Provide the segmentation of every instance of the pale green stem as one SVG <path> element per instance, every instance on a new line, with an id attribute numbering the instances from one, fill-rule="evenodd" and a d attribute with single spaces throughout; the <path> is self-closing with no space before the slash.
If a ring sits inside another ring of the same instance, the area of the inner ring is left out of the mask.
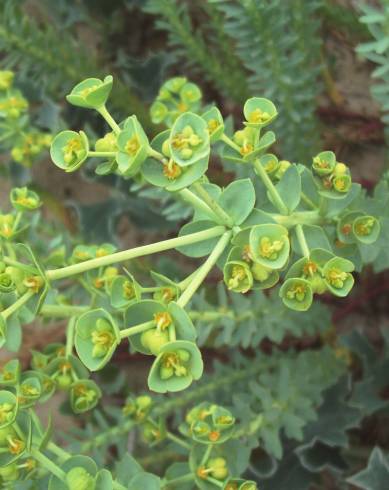
<path id="1" fill-rule="evenodd" d="M 310 254 L 308 245 L 304 234 L 303 229 L 301 224 L 297 224 L 295 228 L 296 233 L 299 244 L 303 255 L 308 258 Z"/>
<path id="2" fill-rule="evenodd" d="M 168 326 L 169 341 L 171 342 L 176 340 L 176 333 L 175 328 L 173 324 L 172 324 Z"/>
<path id="3" fill-rule="evenodd" d="M 161 162 L 162 163 L 166 163 L 164 162 L 168 160 L 167 159 L 164 155 L 159 152 L 155 150 L 154 150 L 150 145 L 147 150 L 148 155 L 157 160 Z"/>
<path id="4" fill-rule="evenodd" d="M 118 125 L 106 108 L 105 105 L 104 105 L 97 109 L 96 109 L 105 120 L 112 129 L 117 136 L 121 131 L 120 127 Z"/>
<path id="5" fill-rule="evenodd" d="M 222 235 L 225 231 L 225 227 L 217 226 L 203 231 L 194 233 L 171 239 L 165 240 L 160 242 L 131 249 L 86 261 L 61 268 L 47 271 L 46 275 L 49 280 L 58 280 L 93 269 L 110 265 L 116 263 L 164 251 L 182 246 L 200 242 Z"/>
<path id="6" fill-rule="evenodd" d="M 224 482 L 211 477 L 207 477 L 206 480 L 211 483 L 220 488 L 223 488 L 224 486 Z"/>
<path id="7" fill-rule="evenodd" d="M 116 156 L 116 152 L 112 152 L 96 151 L 89 151 L 88 153 L 88 157 L 98 157 L 107 158 L 114 157 Z"/>
<path id="8" fill-rule="evenodd" d="M 79 315 L 89 310 L 91 308 L 87 306 L 61 305 L 44 305 L 41 309 L 39 315 L 45 317 L 50 317 L 65 318 Z"/>
<path id="9" fill-rule="evenodd" d="M 277 223 L 289 228 L 296 226 L 297 224 L 318 225 L 323 225 L 326 221 L 319 213 L 318 211 L 306 211 L 302 212 L 295 212 L 288 216 L 286 216 L 279 214 L 271 214 L 271 216 Z"/>
<path id="10" fill-rule="evenodd" d="M 66 335 L 66 346 L 65 355 L 67 356 L 71 355 L 73 350 L 74 340 L 75 329 L 76 319 L 75 317 L 71 317 L 68 323 Z"/>
<path id="11" fill-rule="evenodd" d="M 10 255 L 11 259 L 16 260 L 16 254 L 13 248 L 11 243 L 6 242 L 5 245 L 7 252 Z M 5 256 L 3 260 L 6 261 L 6 260 Z"/>
<path id="12" fill-rule="evenodd" d="M 23 213 L 22 211 L 18 211 L 16 215 L 15 220 L 13 224 L 13 229 L 14 231 L 18 229 L 17 228 L 23 215 Z"/>
<path id="13" fill-rule="evenodd" d="M 6 264 L 20 269 L 26 271 L 27 273 L 36 274 L 36 269 L 25 264 L 19 262 L 12 258 L 6 257 L 4 257 L 3 260 Z"/>
<path id="14" fill-rule="evenodd" d="M 167 438 L 186 449 L 186 450 L 190 451 L 191 447 L 187 442 L 168 431 L 166 435 Z"/>
<path id="15" fill-rule="evenodd" d="M 207 204 L 195 194 L 188 189 L 184 189 L 179 192 L 180 196 L 182 197 L 184 201 L 188 202 L 194 209 L 197 209 L 205 213 L 212 221 L 216 221 L 218 223 L 221 221 L 219 217 L 211 208 L 208 204 Z"/>
<path id="16" fill-rule="evenodd" d="M 56 476 L 62 481 L 66 481 L 66 473 L 57 465 L 53 462 L 37 449 L 33 449 L 31 452 L 31 456 L 35 459 L 44 467 L 50 472 Z"/>
<path id="17" fill-rule="evenodd" d="M 25 293 L 19 298 L 10 306 L 1 312 L 1 315 L 4 319 L 5 320 L 14 313 L 26 303 L 35 294 L 34 292 L 30 290 Z"/>
<path id="18" fill-rule="evenodd" d="M 128 328 L 120 331 L 120 335 L 121 339 L 123 339 L 136 334 L 142 333 L 154 327 L 155 327 L 155 320 L 151 320 Z"/>
<path id="19" fill-rule="evenodd" d="M 58 446 L 54 443 L 53 442 L 49 442 L 47 446 L 47 449 L 52 452 L 58 457 L 62 460 L 66 460 L 70 458 L 71 456 L 70 454 Z"/>
<path id="20" fill-rule="evenodd" d="M 254 160 L 253 164 L 259 176 L 266 187 L 275 205 L 281 214 L 288 215 L 289 213 L 288 209 L 281 197 L 278 191 L 269 177 L 265 169 L 258 160 Z"/>
<path id="21" fill-rule="evenodd" d="M 317 206 L 315 204 L 305 193 L 301 192 L 301 198 L 303 202 L 313 209 L 317 209 Z"/>
<path id="22" fill-rule="evenodd" d="M 240 153 L 241 148 L 230 138 L 224 133 L 223 133 L 221 137 L 221 140 L 229 146 L 235 150 L 239 153 Z"/>
<path id="23" fill-rule="evenodd" d="M 190 474 L 183 475 L 179 477 L 169 480 L 167 480 L 164 484 L 162 488 L 166 487 L 166 485 L 169 489 L 171 485 L 175 486 L 176 485 L 188 482 L 194 480 L 194 474 L 192 473 L 188 473 Z"/>
<path id="24" fill-rule="evenodd" d="M 231 237 L 232 232 L 230 231 L 226 233 L 225 232 L 216 245 L 214 249 L 205 262 L 198 270 L 192 281 L 179 298 L 177 304 L 182 307 L 185 307 L 202 283 L 221 255 L 225 249 L 229 242 Z"/>
<path id="25" fill-rule="evenodd" d="M 222 208 L 217 202 L 216 200 L 212 198 L 199 182 L 193 183 L 193 187 L 200 197 L 213 211 L 217 216 L 219 216 L 222 221 L 224 225 L 231 227 L 235 225 L 232 219 Z"/>
<path id="26" fill-rule="evenodd" d="M 213 447 L 213 445 L 212 444 L 208 444 L 205 452 L 201 460 L 200 465 L 200 466 L 204 466 L 205 464 L 208 460 L 212 451 Z"/>

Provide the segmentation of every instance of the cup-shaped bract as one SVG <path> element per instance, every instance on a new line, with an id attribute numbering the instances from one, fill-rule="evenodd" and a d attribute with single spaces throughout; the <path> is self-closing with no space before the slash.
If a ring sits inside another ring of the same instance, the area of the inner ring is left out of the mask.
<path id="1" fill-rule="evenodd" d="M 224 123 L 222 115 L 217 107 L 213 107 L 202 114 L 202 118 L 206 121 L 210 139 L 211 144 L 219 140 L 224 132 Z"/>
<path id="2" fill-rule="evenodd" d="M 13 72 L 9 70 L 1 70 L 0 73 L 0 91 L 6 91 L 10 89 L 13 83 L 14 76 L 14 72 Z"/>
<path id="3" fill-rule="evenodd" d="M 6 363 L 0 370 L 0 386 L 14 386 L 19 383 L 21 371 L 21 367 L 19 359 L 12 359 Z"/>
<path id="4" fill-rule="evenodd" d="M 311 285 L 306 279 L 298 278 L 288 278 L 283 284 L 280 289 L 279 293 L 282 300 L 286 306 L 294 310 L 299 311 L 305 311 L 309 309 L 312 303 L 313 299 L 313 293 Z"/>
<path id="5" fill-rule="evenodd" d="M 243 110 L 246 121 L 243 123 L 247 126 L 256 128 L 260 128 L 267 125 L 273 121 L 277 115 L 277 110 L 274 104 L 269 100 L 264 98 L 254 97 L 249 99 L 245 102 Z"/>
<path id="6" fill-rule="evenodd" d="M 380 233 L 380 224 L 378 220 L 373 216 L 358 216 L 354 221 L 352 226 L 352 230 L 355 237 L 359 242 L 366 244 L 371 244 L 375 242 L 378 238 Z"/>
<path id="7" fill-rule="evenodd" d="M 71 93 L 66 96 L 68 102 L 75 106 L 91 109 L 98 109 L 105 105 L 112 89 L 113 78 L 110 74 L 102 80 L 95 78 L 89 78 L 79 83 L 72 89 Z"/>
<path id="8" fill-rule="evenodd" d="M 354 284 L 354 279 L 351 273 L 354 269 L 354 264 L 349 260 L 339 257 L 334 257 L 325 264 L 323 270 L 323 274 L 328 290 L 336 296 L 342 297 L 347 296 Z"/>
<path id="9" fill-rule="evenodd" d="M 178 117 L 173 126 L 170 134 L 169 145 L 171 156 L 175 162 L 181 166 L 188 166 L 193 164 L 203 158 L 209 158 L 210 148 L 210 140 L 207 123 L 203 118 L 191 112 L 188 112 Z"/>
<path id="10" fill-rule="evenodd" d="M 117 139 L 118 152 L 116 158 L 118 165 L 118 172 L 124 176 L 129 177 L 136 174 L 147 157 L 149 145 L 148 139 L 143 129 L 136 116 L 134 115 L 126 119 L 123 129 L 118 136 Z"/>
<path id="11" fill-rule="evenodd" d="M 166 343 L 160 350 L 160 352 L 153 364 L 148 377 L 148 385 L 150 390 L 160 393 L 175 392 L 183 390 L 189 386 L 193 381 L 198 379 L 202 376 L 203 370 L 203 363 L 200 351 L 194 342 L 182 340 Z"/>
<path id="12" fill-rule="evenodd" d="M 50 155 L 52 160 L 55 165 L 66 172 L 74 172 L 84 163 L 88 156 L 89 146 L 88 138 L 83 131 L 77 132 L 70 130 L 66 130 L 59 133 L 52 142 L 50 150 Z"/>
<path id="13" fill-rule="evenodd" d="M 108 132 L 101 138 L 96 141 L 95 146 L 95 150 L 99 152 L 116 152 L 117 150 L 117 137 L 114 132 Z"/>
<path id="14" fill-rule="evenodd" d="M 259 163 L 263 166 L 267 174 L 271 177 L 275 176 L 278 171 L 280 168 L 281 163 L 278 159 L 274 154 L 267 153 L 267 154 L 262 155 L 259 159 Z"/>
<path id="15" fill-rule="evenodd" d="M 331 174 L 335 168 L 336 162 L 336 158 L 335 154 L 331 151 L 324 151 L 321 152 L 313 158 L 312 169 L 314 173 L 321 177 Z"/>
<path id="16" fill-rule="evenodd" d="M 115 308 L 119 309 L 128 307 L 131 304 L 135 302 L 140 300 L 141 296 L 141 290 L 140 286 L 130 274 L 127 276 L 119 275 L 114 278 L 111 284 L 110 289 L 110 297 L 111 305 Z"/>
<path id="17" fill-rule="evenodd" d="M 230 411 L 222 407 L 213 404 L 208 407 L 203 406 L 199 414 L 201 416 L 196 418 L 191 423 L 189 433 L 193 439 L 197 442 L 205 444 L 220 444 L 225 442 L 231 438 L 234 430 L 235 418 Z"/>
<path id="18" fill-rule="evenodd" d="M 139 422 L 143 421 L 150 412 L 153 405 L 153 401 L 151 397 L 147 395 L 141 395 L 135 398 L 128 396 L 122 410 L 123 415 L 128 417 L 135 421 Z"/>
<path id="19" fill-rule="evenodd" d="M 200 159 L 190 166 L 183 166 L 175 161 L 171 156 L 167 155 L 163 162 L 150 157 L 146 159 L 141 169 L 142 175 L 150 184 L 164 188 L 169 191 L 174 192 L 189 186 L 194 182 L 201 178 L 203 174 L 207 171 L 209 158 L 208 155 Z M 169 142 L 170 130 L 166 130 L 155 137 L 151 143 L 151 147 L 155 150 L 163 154 L 168 148 L 166 144 Z M 170 154 L 170 149 L 166 152 Z"/>
<path id="20" fill-rule="evenodd" d="M 78 356 L 85 366 L 91 371 L 95 371 L 103 368 L 110 360 L 117 346 L 120 342 L 120 334 L 119 329 L 115 321 L 109 313 L 101 307 L 87 312 L 81 315 L 77 320 L 75 338 L 75 345 Z"/>
<path id="21" fill-rule="evenodd" d="M 249 238 L 249 243 L 253 261 L 271 269 L 280 269 L 284 267 L 289 259 L 290 247 L 290 243 L 288 235 L 288 230 L 283 226 L 276 224 L 263 224 L 252 227 Z"/>
<path id="22" fill-rule="evenodd" d="M 48 490 L 67 490 L 71 489 L 80 490 L 96 490 L 96 477 L 98 470 L 95 462 L 90 457 L 78 455 L 79 456 L 72 456 L 59 466 L 65 474 L 65 480 L 59 479 L 57 475 L 52 475 L 48 484 Z"/>
<path id="23" fill-rule="evenodd" d="M 8 293 L 14 291 L 16 287 L 15 283 L 12 276 L 9 272 L 2 272 L 4 273 L 0 273 L 0 293 Z"/>
<path id="24" fill-rule="evenodd" d="M 94 408 L 97 404 L 102 395 L 101 391 L 98 385 L 93 381 L 89 379 L 81 379 L 73 383 L 70 388 L 70 402 L 72 409 L 75 413 L 83 413 Z"/>
<path id="25" fill-rule="evenodd" d="M 36 192 L 29 190 L 26 186 L 21 188 L 13 188 L 10 193 L 10 201 L 13 207 L 18 211 L 31 211 L 36 209 L 42 205 L 40 198 Z"/>
<path id="26" fill-rule="evenodd" d="M 342 243 L 349 244 L 353 243 L 357 240 L 353 230 L 353 225 L 356 218 L 364 216 L 363 212 L 357 211 L 353 211 L 347 213 L 338 220 L 337 225 L 337 234 L 339 239 Z"/>
<path id="27" fill-rule="evenodd" d="M 251 289 L 253 285 L 253 276 L 250 267 L 247 263 L 243 261 L 233 260 L 234 261 L 228 260 L 225 265 L 223 270 L 224 282 L 229 290 L 236 292 L 245 293 Z"/>
<path id="28" fill-rule="evenodd" d="M 5 95 L 1 93 L 0 100 L 0 118 L 9 119 L 16 119 L 22 116 L 24 112 L 28 109 L 28 103 L 19 90 L 10 89 Z"/>
<path id="29" fill-rule="evenodd" d="M 18 409 L 18 400 L 16 396 L 12 392 L 5 390 L 0 390 L 0 430 L 10 425 L 15 421 Z"/>

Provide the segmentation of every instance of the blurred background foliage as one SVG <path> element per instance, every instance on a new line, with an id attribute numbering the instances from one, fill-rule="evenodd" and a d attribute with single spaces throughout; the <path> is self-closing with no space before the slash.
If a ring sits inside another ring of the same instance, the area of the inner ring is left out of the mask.
<path id="1" fill-rule="evenodd" d="M 22 122 L 37 131 L 54 133 L 66 127 L 102 132 L 101 122 L 89 112 L 68 107 L 64 97 L 77 82 L 87 77 L 100 77 L 112 72 L 115 79 L 110 108 L 117 119 L 135 113 L 151 137 L 156 130 L 149 117 L 149 107 L 164 79 L 180 74 L 199 84 L 207 102 L 216 102 L 226 116 L 239 122 L 242 103 L 249 96 L 263 96 L 272 99 L 281 113 L 274 126 L 278 141 L 274 150 L 280 158 L 307 164 L 320 149 L 331 149 L 350 166 L 356 181 L 371 189 L 384 177 L 374 196 L 387 214 L 387 160 L 389 136 L 389 6 L 388 0 L 356 1 L 346 0 L 80 0 L 3 0 L 0 4 L 0 68 L 15 71 L 15 84 L 29 102 L 28 120 Z M 182 408 L 207 396 L 244 414 L 254 423 L 246 434 L 245 445 L 252 454 L 246 475 L 275 490 L 336 489 L 359 488 L 385 490 L 389 477 L 387 420 L 388 396 L 388 308 L 387 304 L 389 253 L 376 258 L 375 276 L 369 267 L 357 277 L 358 286 L 349 300 L 318 306 L 303 317 L 281 309 L 275 294 L 231 298 L 213 287 L 216 277 L 210 277 L 210 295 L 196 297 L 193 305 L 202 343 L 215 364 L 208 377 L 182 397 Z M 65 176 L 51 165 L 45 149 L 31 165 L 22 165 L 14 160 L 12 151 L 20 134 L 0 141 L 4 192 L 8 185 L 28 184 L 40 192 L 49 210 L 46 217 L 56 222 L 49 236 L 62 235 L 64 241 L 116 242 L 123 248 L 174 233 L 189 215 L 182 203 L 140 182 L 96 175 L 90 171 Z M 80 449 L 91 452 L 99 463 L 106 464 L 115 456 L 134 446 L 134 439 L 118 429 L 103 447 L 99 442 L 114 423 L 124 423 L 117 406 L 127 389 L 127 379 L 116 372 L 107 372 L 105 385 L 109 400 L 103 411 L 66 436 L 69 445 L 79 451 L 82 437 L 90 441 Z M 179 275 L 186 265 L 167 256 L 154 262 L 147 258 L 134 265 L 140 275 L 151 268 Z M 209 175 L 220 185 L 228 184 L 234 173 L 244 177 L 245 168 L 234 168 L 220 160 L 214 160 Z M 156 470 L 167 461 L 151 460 L 143 449 L 145 466 Z M 249 368 L 260 361 L 265 363 L 261 371 L 254 374 Z M 260 409 L 267 423 L 254 425 Z M 123 370 L 127 353 L 116 360 Z M 210 319 L 206 312 L 219 312 Z M 172 416 L 167 402 L 166 414 Z M 242 376 L 232 377 L 234 370 Z"/>

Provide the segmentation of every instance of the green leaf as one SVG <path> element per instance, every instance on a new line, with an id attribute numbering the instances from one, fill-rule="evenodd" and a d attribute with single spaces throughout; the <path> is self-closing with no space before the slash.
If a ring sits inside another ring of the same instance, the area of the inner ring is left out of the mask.
<path id="1" fill-rule="evenodd" d="M 387 458 L 379 447 L 375 447 L 372 452 L 369 459 L 367 468 L 347 479 L 347 482 L 365 490 L 382 490 L 386 488 L 389 480 L 389 463 Z"/>
<path id="2" fill-rule="evenodd" d="M 291 165 L 286 171 L 279 182 L 276 187 L 282 199 L 290 212 L 294 211 L 298 205 L 300 201 L 301 197 L 301 178 L 300 174 L 295 165 Z"/>
<path id="3" fill-rule="evenodd" d="M 226 187 L 219 198 L 218 203 L 223 209 L 233 220 L 235 225 L 239 225 L 243 223 L 245 219 L 249 216 L 254 207 L 256 198 L 254 187 L 250 179 L 241 179 L 233 182 Z"/>

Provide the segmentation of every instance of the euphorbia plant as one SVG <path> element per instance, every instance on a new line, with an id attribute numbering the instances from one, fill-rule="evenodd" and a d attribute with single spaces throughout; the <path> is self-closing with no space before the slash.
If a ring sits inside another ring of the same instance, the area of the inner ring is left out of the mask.
<path id="1" fill-rule="evenodd" d="M 52 141 L 51 156 L 55 165 L 66 172 L 74 172 L 93 158 L 103 159 L 95 168 L 97 174 L 113 174 L 142 181 L 161 188 L 193 208 L 193 220 L 183 225 L 176 237 L 118 252 L 114 244 L 76 245 L 67 256 L 63 248 L 38 258 L 28 245 L 17 243 L 30 224 L 28 214 L 37 211 L 41 203 L 37 194 L 25 188 L 12 189 L 10 199 L 13 211 L 0 215 L 0 233 L 4 250 L 0 259 L 2 302 L 0 331 L 2 344 L 13 348 L 20 323 L 39 317 L 68 317 L 66 345 L 50 345 L 33 354 L 32 369 L 23 373 L 15 359 L 4 366 L 0 383 L 5 388 L 0 394 L 0 421 L 5 429 L 0 461 L 8 469 L 20 458 L 30 461 L 27 474 L 45 469 L 52 473 L 49 488 L 87 489 L 157 488 L 151 476 L 139 475 L 148 483 L 135 482 L 125 486 L 107 471 L 98 469 L 88 458 L 73 457 L 49 442 L 50 430 L 42 426 L 34 411 L 35 403 L 45 401 L 58 389 L 67 392 L 70 405 L 75 414 L 95 408 L 102 395 L 101 388 L 88 376 L 109 364 L 120 344 L 128 340 L 130 351 L 153 357 L 147 383 L 150 390 L 157 393 L 176 392 L 187 388 L 202 376 L 203 364 L 189 303 L 215 266 L 219 268 L 226 288 L 235 294 L 251 294 L 280 284 L 279 294 L 286 308 L 304 312 L 311 307 L 315 295 L 330 294 L 344 298 L 355 283 L 351 272 L 361 268 L 367 247 L 373 247 L 380 235 L 380 220 L 365 208 L 361 186 L 351 182 L 350 170 L 330 150 L 313 157 L 311 168 L 276 158 L 269 150 L 276 137 L 267 127 L 277 115 L 277 108 L 267 99 L 252 97 L 243 106 L 243 126 L 234 132 L 216 107 L 202 107 L 200 89 L 180 77 L 165 84 L 151 110 L 154 120 L 169 126 L 150 140 L 134 114 L 117 123 L 106 108 L 113 78 L 88 79 L 77 85 L 67 97 L 70 104 L 97 111 L 106 121 L 111 130 L 93 143 L 83 131 L 64 130 Z M 247 490 L 256 488 L 255 483 L 237 478 L 231 454 L 221 446 L 234 436 L 235 417 L 226 409 L 205 403 L 190 412 L 180 431 L 194 442 L 193 448 L 168 432 L 165 421 L 150 418 L 151 400 L 147 396 L 129 400 L 123 411 L 143 425 L 145 438 L 154 443 L 168 437 L 190 451 L 188 463 L 171 471 L 161 487 L 170 488 L 188 483 L 202 489 L 222 488 Z M 206 259 L 191 274 L 181 280 L 151 272 L 152 286 L 146 286 L 120 265 L 141 257 L 173 249 L 188 257 Z M 214 153 L 222 158 L 251 170 L 251 178 L 239 179 L 222 188 L 208 180 L 206 173 Z M 47 449 L 61 458 L 61 464 L 55 464 L 42 452 Z M 82 304 L 74 302 L 79 287 L 87 300 Z M 21 468 L 14 466 L 7 478 L 17 479 Z M 57 285 L 65 296 L 53 302 Z"/>

